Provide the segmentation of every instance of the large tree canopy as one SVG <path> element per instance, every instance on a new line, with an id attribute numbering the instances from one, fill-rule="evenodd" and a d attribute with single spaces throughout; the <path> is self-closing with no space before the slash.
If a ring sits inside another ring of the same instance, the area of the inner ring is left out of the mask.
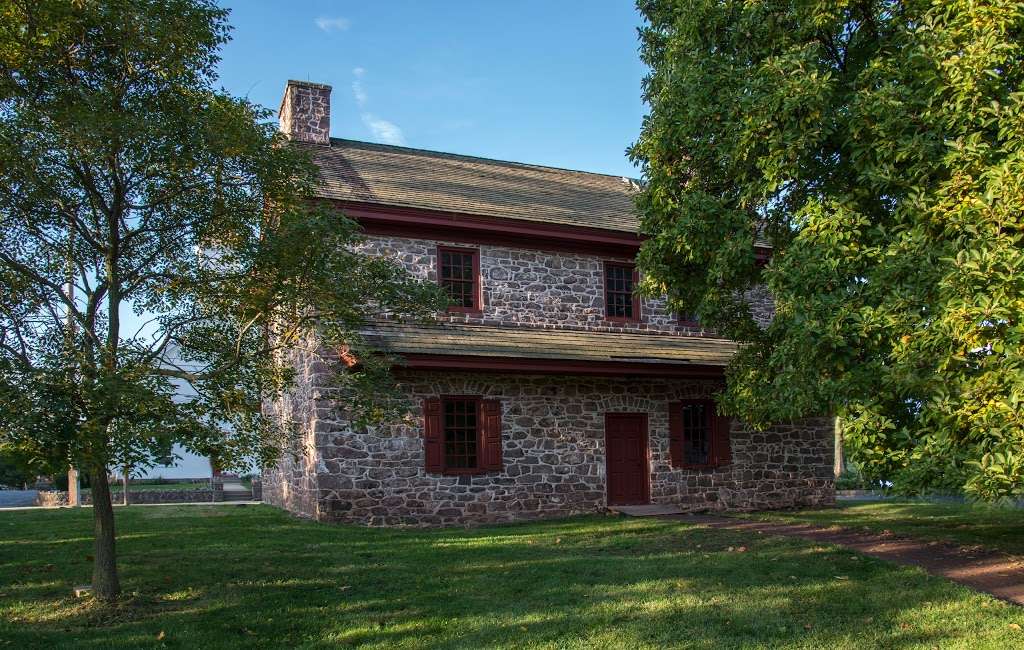
<path id="1" fill-rule="evenodd" d="M 89 472 L 93 491 L 97 538 L 93 584 L 99 597 L 118 593 L 107 468 L 146 461 L 175 441 L 232 469 L 249 457 L 271 459 L 287 440 L 288 424 L 275 421 L 261 411 L 261 397 L 284 388 L 292 376 L 287 352 L 312 340 L 359 347 L 358 327 L 367 313 L 382 312 L 425 317 L 440 306 L 435 288 L 413 280 L 393 263 L 352 253 L 358 228 L 335 212 L 309 204 L 317 172 L 306 156 L 278 136 L 266 110 L 214 88 L 218 48 L 228 39 L 227 13 L 208 0 L 14 0 L 0 9 L 0 444 L 40 463 L 63 459 Z M 363 369 L 338 376 L 351 399 L 379 393 L 382 364 L 363 354 Z M 187 382 L 196 392 L 195 399 L 175 402 L 173 380 Z"/>
<path id="2" fill-rule="evenodd" d="M 678 309 L 697 312 L 709 325 L 747 344 L 730 368 L 725 408 L 757 424 L 831 412 L 844 417 L 844 431 L 854 459 L 875 477 L 891 479 L 906 492 L 960 487 L 987 499 L 1023 493 L 1024 484 L 1024 3 L 1011 0 L 860 1 L 643 0 L 642 57 L 651 68 L 643 89 L 651 110 L 631 155 L 642 164 L 646 183 L 638 202 L 648 239 L 640 255 L 649 292 L 666 292 Z M 778 314 L 766 330 L 755 326 L 743 297 L 758 284 L 774 293 Z M 763 236 L 775 249 L 767 268 L 756 265 L 752 245 Z"/>

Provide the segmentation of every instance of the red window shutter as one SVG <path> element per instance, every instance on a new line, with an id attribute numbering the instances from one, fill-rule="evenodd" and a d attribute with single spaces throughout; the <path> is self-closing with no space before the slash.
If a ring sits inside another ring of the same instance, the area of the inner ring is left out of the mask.
<path id="1" fill-rule="evenodd" d="M 669 445 L 671 464 L 674 467 L 679 467 L 683 465 L 683 423 L 682 414 L 683 404 L 680 402 L 671 402 L 669 405 Z"/>
<path id="2" fill-rule="evenodd" d="M 443 451 L 443 421 L 441 401 L 439 398 L 425 398 L 424 403 L 424 433 L 425 471 L 439 473 L 443 471 L 442 455 Z"/>
<path id="3" fill-rule="evenodd" d="M 731 448 L 730 435 L 731 417 L 720 415 L 716 413 L 712 416 L 713 438 L 713 453 L 715 457 L 714 461 L 716 466 L 725 466 L 731 464 Z"/>
<path id="4" fill-rule="evenodd" d="M 501 404 L 499 400 L 481 400 L 481 425 L 483 445 L 482 446 L 483 452 L 481 468 L 488 471 L 499 471 L 503 470 L 502 445 L 501 414 Z"/>

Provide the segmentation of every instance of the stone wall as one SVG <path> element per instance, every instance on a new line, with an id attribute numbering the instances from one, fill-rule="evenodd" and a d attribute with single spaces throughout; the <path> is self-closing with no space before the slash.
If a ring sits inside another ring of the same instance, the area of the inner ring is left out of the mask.
<path id="1" fill-rule="evenodd" d="M 264 410 L 284 424 L 286 429 L 292 429 L 288 444 L 275 467 L 265 469 L 261 476 L 262 500 L 300 515 L 310 517 L 317 517 L 317 458 L 314 435 L 319 422 L 332 412 L 331 405 L 323 399 L 320 387 L 326 385 L 329 371 L 328 360 L 320 357 L 321 346 L 315 337 L 310 337 L 303 345 L 295 347 L 289 354 L 291 363 L 297 374 L 297 382 L 288 392 L 265 401 Z"/>
<path id="2" fill-rule="evenodd" d="M 157 490 L 129 491 L 129 504 L 182 503 L 216 502 L 223 501 L 223 490 L 213 491 L 209 488 L 185 490 Z M 68 505 L 68 493 L 64 491 L 40 491 L 36 499 L 36 505 L 43 507 L 56 507 Z M 81 505 L 88 505 L 92 503 L 91 492 L 83 492 L 81 496 Z M 112 493 L 112 502 L 116 504 L 123 503 L 122 493 Z"/>
<path id="3" fill-rule="evenodd" d="M 288 80 L 279 110 L 279 126 L 282 133 L 296 141 L 322 145 L 330 145 L 330 104 L 331 86 L 323 84 L 302 81 Z"/>
<path id="4" fill-rule="evenodd" d="M 448 314 L 444 318 L 454 322 L 493 325 L 534 326 L 605 331 L 643 331 L 715 336 L 698 325 L 680 324 L 668 309 L 664 299 L 641 299 L 641 320 L 627 323 L 609 321 L 604 318 L 604 281 L 603 262 L 608 261 L 633 261 L 629 259 L 488 245 L 471 245 L 433 240 L 371 236 L 362 245 L 360 249 L 369 254 L 383 256 L 399 261 L 413 276 L 437 282 L 437 245 L 479 249 L 483 299 L 483 315 Z"/>
<path id="5" fill-rule="evenodd" d="M 290 505 L 276 496 L 267 500 L 315 519 L 381 525 L 445 525 L 559 516 L 602 510 L 606 506 L 604 436 L 604 417 L 609 412 L 644 413 L 648 415 L 652 503 L 675 504 L 691 510 L 740 510 L 828 504 L 834 499 L 832 465 L 833 437 L 831 420 L 812 420 L 756 432 L 736 421 L 732 427 L 732 464 L 702 471 L 671 468 L 668 444 L 668 404 L 679 399 L 709 397 L 721 387 L 710 381 L 523 376 L 406 372 L 402 379 L 402 388 L 416 408 L 406 422 L 354 432 L 334 410 L 323 408 L 305 424 L 314 442 L 306 452 L 302 466 L 315 472 L 304 474 L 289 461 L 264 473 L 265 491 L 274 482 L 278 494 L 290 491 L 308 495 Z M 425 473 L 420 406 L 423 398 L 448 394 L 480 395 L 502 401 L 504 471 L 487 474 L 455 477 Z"/>
<path id="6" fill-rule="evenodd" d="M 59 507 L 68 505 L 68 492 L 56 490 L 41 490 L 37 493 L 35 504 L 40 507 Z"/>

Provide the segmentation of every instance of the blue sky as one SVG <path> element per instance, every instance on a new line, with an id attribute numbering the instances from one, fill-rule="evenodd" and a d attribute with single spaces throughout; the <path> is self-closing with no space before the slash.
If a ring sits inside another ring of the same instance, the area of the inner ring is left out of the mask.
<path id="1" fill-rule="evenodd" d="M 624 150 L 636 139 L 645 110 L 639 94 L 644 67 L 638 59 L 636 29 L 641 21 L 630 0 L 408 1 L 320 1 L 222 0 L 232 11 L 233 41 L 222 50 L 220 85 L 276 111 L 287 78 L 332 84 L 332 136 L 341 137 L 636 177 Z"/>

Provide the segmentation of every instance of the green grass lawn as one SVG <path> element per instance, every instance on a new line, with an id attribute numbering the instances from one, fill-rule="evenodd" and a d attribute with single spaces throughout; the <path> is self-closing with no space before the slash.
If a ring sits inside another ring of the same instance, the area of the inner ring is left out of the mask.
<path id="1" fill-rule="evenodd" d="M 671 521 L 598 517 L 466 530 L 392 530 L 328 525 L 299 520 L 266 506 L 142 506 L 117 509 L 122 582 L 129 597 L 122 605 L 105 607 L 71 597 L 72 586 L 89 581 L 91 519 L 89 509 L 0 512 L 0 648 L 214 648 L 361 646 L 369 648 L 500 647 L 585 648 L 738 647 L 853 648 L 1004 648 L 1024 645 L 1024 611 L 916 570 L 801 541 L 703 529 Z"/>
<path id="2" fill-rule="evenodd" d="M 944 541 L 965 545 L 978 545 L 1012 554 L 1024 555 L 1024 510 L 1015 508 L 978 505 L 942 504 L 911 501 L 886 501 L 882 502 L 841 502 L 837 507 L 817 510 L 791 511 L 779 511 L 738 515 L 742 517 L 767 520 L 803 523 L 877 532 L 888 530 L 894 533 L 920 539 Z"/>

